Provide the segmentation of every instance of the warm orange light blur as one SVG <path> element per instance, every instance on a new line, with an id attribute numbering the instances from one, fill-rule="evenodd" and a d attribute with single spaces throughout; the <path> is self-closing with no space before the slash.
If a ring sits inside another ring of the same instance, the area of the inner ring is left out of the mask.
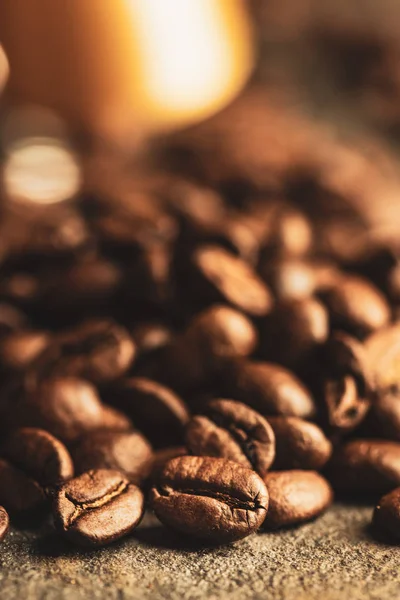
<path id="1" fill-rule="evenodd" d="M 201 119 L 218 110 L 234 96 L 246 79 L 252 64 L 251 32 L 243 0 L 123 0 L 2 0 L 0 10 L 0 35 L 10 61 L 11 71 L 9 90 L 12 101 L 49 107 L 103 135 L 127 135 L 135 129 L 150 131 L 181 126 Z"/>

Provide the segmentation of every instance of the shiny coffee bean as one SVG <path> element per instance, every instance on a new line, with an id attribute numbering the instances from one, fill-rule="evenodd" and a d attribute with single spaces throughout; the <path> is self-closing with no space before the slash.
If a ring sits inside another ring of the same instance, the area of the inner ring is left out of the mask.
<path id="1" fill-rule="evenodd" d="M 268 529 L 275 529 L 299 524 L 313 519 L 326 510 L 333 500 L 333 493 L 329 484 L 321 475 L 314 471 L 291 470 L 267 473 L 264 479 L 269 493 L 270 501 L 269 509 L 263 526 Z"/>
<path id="2" fill-rule="evenodd" d="M 303 418 L 312 418 L 315 413 L 315 405 L 312 397 L 307 389 L 293 373 L 281 366 L 265 362 L 253 362 L 244 360 L 232 363 L 226 370 L 222 384 L 224 395 L 242 402 L 248 405 L 263 415 L 276 415 L 295 416 Z"/>
<path id="3" fill-rule="evenodd" d="M 37 358 L 32 367 L 38 378 L 53 376 L 64 376 L 81 377 L 97 384 L 103 384 L 111 381 L 121 376 L 128 370 L 135 356 L 135 345 L 126 330 L 110 320 L 87 322 L 56 337 L 51 345 Z"/>
<path id="4" fill-rule="evenodd" d="M 43 430 L 32 428 L 24 428 L 16 430 L 10 434 L 2 446 L 0 464 L 0 502 L 9 510 L 13 512 L 29 512 L 37 509 L 46 501 L 46 489 L 56 486 L 69 479 L 73 476 L 73 464 L 69 453 L 65 446 L 54 436 Z"/>
<path id="5" fill-rule="evenodd" d="M 1 505 L 0 507 L 0 542 L 4 539 L 8 532 L 9 528 L 9 517 L 7 512 Z"/>
<path id="6" fill-rule="evenodd" d="M 77 438 L 88 432 L 100 429 L 115 429 L 126 430 L 132 428 L 129 418 L 110 407 L 102 404 L 95 388 L 89 383 L 79 379 L 58 377 L 43 382 L 31 390 L 22 390 L 21 395 L 11 396 L 7 403 L 2 416 L 5 426 L 12 427 L 30 426 L 43 428 L 63 441 L 68 442 Z"/>
<path id="7" fill-rule="evenodd" d="M 373 518 L 373 524 L 377 532 L 392 540 L 399 542 L 400 538 L 400 488 L 397 488 L 392 491 L 381 498 L 375 508 Z"/>
<path id="8" fill-rule="evenodd" d="M 56 527 L 70 541 L 79 545 L 93 547 L 109 544 L 126 535 L 138 525 L 142 517 L 144 508 L 144 497 L 139 488 L 129 482 L 125 475 L 115 470 L 98 469 L 89 471 L 62 485 L 57 492 L 54 502 L 53 514 Z"/>
<path id="9" fill-rule="evenodd" d="M 113 431 L 99 430 L 84 435 L 71 445 L 71 449 L 76 475 L 92 469 L 114 469 L 122 472 L 134 483 L 139 483 L 149 475 L 153 465 L 153 454 L 151 446 L 143 435 L 136 431 Z"/>
<path id="10" fill-rule="evenodd" d="M 157 485 L 151 490 L 150 503 L 157 516 L 164 524 L 173 528 L 182 533 L 214 543 L 228 543 L 245 537 L 258 529 L 264 520 L 268 507 L 268 492 L 261 478 L 253 471 L 225 459 L 206 457 L 183 456 L 172 460 L 167 463 L 159 476 Z"/>
<path id="11" fill-rule="evenodd" d="M 12 371 L 21 371 L 29 367 L 39 354 L 47 347 L 50 342 L 51 338 L 47 332 L 23 330 L 11 333 L 5 336 L 0 342 L 0 363 L 5 370 Z"/>
<path id="12" fill-rule="evenodd" d="M 299 300 L 288 300 L 277 303 L 271 312 L 261 324 L 261 346 L 260 355 L 266 360 L 277 362 L 297 372 L 309 368 L 311 362 L 315 360 L 315 356 L 321 344 L 327 340 L 329 333 L 329 319 L 327 311 L 323 304 L 314 298 L 307 298 Z"/>
<path id="13" fill-rule="evenodd" d="M 384 440 L 372 439 L 355 439 L 344 444 L 335 451 L 329 466 L 329 477 L 335 489 L 355 495 L 368 493 L 374 495 L 383 494 L 400 485 L 400 444 Z"/>
<path id="14" fill-rule="evenodd" d="M 171 390 L 158 382 L 140 377 L 133 377 L 123 381 L 110 392 L 109 398 L 111 402 L 130 417 L 138 429 L 142 431 L 155 447 L 172 445 L 182 441 L 184 428 L 189 418 L 189 413 L 184 401 Z"/>
<path id="15" fill-rule="evenodd" d="M 319 470 L 326 464 L 332 453 L 332 445 L 323 432 L 317 425 L 296 417 L 268 417 L 268 422 L 275 433 L 276 451 L 275 459 L 272 466 L 273 470 L 288 470 L 292 469 Z"/>
<path id="16" fill-rule="evenodd" d="M 200 246 L 191 256 L 192 282 L 195 300 L 202 298 L 206 303 L 225 302 L 251 316 L 261 316 L 267 314 L 272 305 L 272 297 L 265 284 L 247 263 L 227 251 L 220 246 Z"/>
<path id="17" fill-rule="evenodd" d="M 332 328 L 341 329 L 361 339 L 384 326 L 390 321 L 390 308 L 383 294 L 369 281 L 360 277 L 347 275 L 343 275 L 337 278 L 336 283 L 320 294 L 322 300 L 328 309 Z"/>
<path id="18" fill-rule="evenodd" d="M 224 399 L 219 399 L 210 401 L 200 415 L 193 416 L 186 428 L 185 439 L 186 445 L 191 454 L 202 456 L 210 456 L 224 458 L 238 463 L 257 472 L 261 475 L 265 474 L 271 465 L 275 455 L 275 440 L 273 432 L 266 420 L 258 413 L 243 403 Z"/>

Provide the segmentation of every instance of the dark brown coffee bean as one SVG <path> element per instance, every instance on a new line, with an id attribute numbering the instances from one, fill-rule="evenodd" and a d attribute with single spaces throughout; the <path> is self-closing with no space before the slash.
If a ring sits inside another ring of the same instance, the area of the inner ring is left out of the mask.
<path id="1" fill-rule="evenodd" d="M 343 275 L 337 278 L 336 283 L 322 293 L 321 297 L 328 309 L 330 315 L 331 325 L 334 329 L 341 329 L 362 339 L 371 333 L 387 324 L 390 319 L 390 309 L 386 300 L 381 292 L 369 281 L 357 276 Z"/>
<path id="2" fill-rule="evenodd" d="M 369 493 L 375 495 L 385 493 L 400 485 L 400 444 L 383 440 L 373 439 L 358 439 L 347 442 L 335 451 L 329 469 L 330 479 L 335 489 L 355 495 Z"/>
<path id="3" fill-rule="evenodd" d="M 142 492 L 121 473 L 115 470 L 98 469 L 89 471 L 66 483 L 57 491 L 54 503 L 54 518 L 56 527 L 72 542 L 84 546 L 102 546 L 113 542 L 129 533 L 138 525 L 142 517 L 144 508 L 144 500 Z"/>
<path id="4" fill-rule="evenodd" d="M 1 505 L 0 507 L 0 541 L 2 541 L 8 532 L 9 528 L 9 517 L 7 512 Z"/>
<path id="5" fill-rule="evenodd" d="M 22 428 L 15 431 L 9 435 L 2 447 L 2 459 L 0 459 L 0 502 L 9 510 L 15 512 L 33 511 L 40 507 L 46 500 L 46 488 L 56 486 L 69 479 L 73 476 L 73 465 L 72 460 L 65 446 L 56 438 L 44 430 L 32 428 Z"/>
<path id="6" fill-rule="evenodd" d="M 203 414 L 194 416 L 189 422 L 186 429 L 185 440 L 188 449 L 193 455 L 218 457 L 231 460 L 256 471 L 261 475 L 265 474 L 271 465 L 275 455 L 275 440 L 273 432 L 266 420 L 258 413 L 243 403 L 224 399 L 219 399 L 210 401 L 202 412 Z"/>
<path id="7" fill-rule="evenodd" d="M 313 234 L 311 225 L 307 216 L 295 207 L 283 202 L 278 201 L 271 206 L 268 226 L 266 231 L 262 253 L 262 259 L 269 256 L 287 256 L 298 257 L 306 255 L 311 247 L 313 239 Z"/>
<path id="8" fill-rule="evenodd" d="M 327 340 L 329 332 L 329 320 L 327 310 L 318 300 L 311 298 L 306 298 L 299 300 L 288 300 L 277 303 L 271 312 L 261 324 L 261 349 L 260 353 L 264 359 L 274 361 L 297 371 L 301 371 L 309 367 L 309 363 L 315 359 L 315 353 L 318 352 L 319 346 Z"/>
<path id="9" fill-rule="evenodd" d="M 274 431 L 276 443 L 276 453 L 272 468 L 280 470 L 300 469 L 319 470 L 326 464 L 330 457 L 332 452 L 332 445 L 323 432 L 317 425 L 296 417 L 268 417 L 268 422 Z"/>
<path id="10" fill-rule="evenodd" d="M 4 369 L 18 371 L 26 369 L 44 349 L 50 342 L 50 336 L 48 333 L 39 331 L 28 331 L 24 330 L 11 333 L 5 337 L 0 343 L 0 361 Z"/>
<path id="11" fill-rule="evenodd" d="M 275 415 L 296 416 L 304 418 L 309 418 L 315 415 L 315 405 L 312 397 L 309 392 L 296 376 L 286 369 L 273 363 L 244 361 L 235 361 L 227 368 L 222 385 L 225 396 L 238 400 L 250 406 L 263 415 Z"/>
<path id="12" fill-rule="evenodd" d="M 165 524 L 183 533 L 215 543 L 229 543 L 247 536 L 258 529 L 264 520 L 268 507 L 268 494 L 262 479 L 253 471 L 230 461 L 218 458 L 185 456 L 170 460 L 165 466 L 158 479 L 158 483 L 151 491 L 150 502 L 158 518 Z"/>
<path id="13" fill-rule="evenodd" d="M 72 445 L 71 450 L 76 473 L 80 474 L 91 469 L 115 469 L 122 472 L 134 483 L 139 483 L 148 476 L 152 468 L 153 456 L 152 449 L 146 438 L 136 431 L 129 431 L 125 432 L 100 430 L 88 433 L 81 437 Z"/>
<path id="14" fill-rule="evenodd" d="M 376 530 L 392 540 L 400 541 L 400 488 L 396 488 L 396 489 L 382 497 L 375 508 L 373 518 L 373 524 Z"/>
<path id="15" fill-rule="evenodd" d="M 110 392 L 110 401 L 129 416 L 137 427 L 145 434 L 155 447 L 172 445 L 182 441 L 184 428 L 189 418 L 189 413 L 184 401 L 171 390 L 159 383 L 146 378 L 136 377 L 124 380 Z"/>
<path id="16" fill-rule="evenodd" d="M 64 376 L 81 377 L 97 384 L 109 382 L 121 376 L 128 370 L 135 356 L 135 348 L 133 342 L 126 330 L 115 323 L 110 321 L 90 321 L 56 337 L 53 342 L 37 359 L 32 367 L 39 378 L 45 376 Z"/>
<path id="17" fill-rule="evenodd" d="M 162 381 L 174 389 L 185 391 L 197 388 L 202 384 L 207 381 L 225 365 L 226 361 L 232 358 L 246 356 L 252 353 L 257 343 L 257 332 L 249 319 L 239 312 L 226 306 L 215 305 L 197 315 L 191 322 L 185 332 L 179 336 L 166 348 L 151 374 L 154 378 Z"/>
<path id="18" fill-rule="evenodd" d="M 43 428 L 63 441 L 68 442 L 77 438 L 88 432 L 99 429 L 118 429 L 125 430 L 131 428 L 131 423 L 128 418 L 113 409 L 102 404 L 95 388 L 87 382 L 78 379 L 61 377 L 48 380 L 20 395 L 11 396 L 3 410 L 4 425 L 10 427 L 30 426 Z"/>
<path id="19" fill-rule="evenodd" d="M 264 524 L 264 528 L 273 529 L 295 525 L 311 520 L 316 517 L 332 503 L 333 493 L 329 484 L 321 475 L 314 471 L 293 470 L 267 473 L 264 479 L 269 493 L 270 501 L 269 509 Z"/>
<path id="20" fill-rule="evenodd" d="M 199 247 L 194 253 L 191 259 L 193 274 L 195 299 L 202 298 L 207 302 L 213 302 L 224 301 L 252 316 L 261 316 L 266 314 L 272 306 L 272 298 L 269 291 L 263 282 L 247 263 L 220 247 L 211 245 Z"/>

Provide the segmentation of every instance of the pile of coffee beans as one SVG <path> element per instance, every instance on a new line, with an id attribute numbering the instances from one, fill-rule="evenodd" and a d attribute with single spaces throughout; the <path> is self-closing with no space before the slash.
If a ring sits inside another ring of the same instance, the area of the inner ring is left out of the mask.
<path id="1" fill-rule="evenodd" d="M 238 179 L 232 153 L 193 152 L 171 145 L 168 163 L 138 176 L 125 165 L 117 174 L 92 161 L 82 193 L 76 198 L 55 206 L 19 206 L 2 190 L 0 235 L 0 539 L 5 538 L 10 522 L 33 523 L 50 513 L 60 535 L 81 546 L 103 546 L 133 532 L 148 507 L 164 525 L 207 544 L 231 543 L 259 530 L 286 528 L 314 519 L 329 507 L 334 496 L 369 500 L 376 506 L 373 520 L 378 533 L 400 539 L 400 321 L 400 244 L 392 237 L 378 236 L 364 204 L 353 202 L 346 186 L 330 188 L 326 170 L 300 169 L 291 154 L 273 165 L 269 146 L 267 163 L 256 163 L 260 151 L 248 157 Z M 270 170 L 261 176 L 260 164 L 268 164 Z"/>

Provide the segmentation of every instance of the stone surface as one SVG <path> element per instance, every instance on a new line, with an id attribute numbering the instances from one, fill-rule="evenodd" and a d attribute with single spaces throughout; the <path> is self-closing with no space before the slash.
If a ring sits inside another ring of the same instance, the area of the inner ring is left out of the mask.
<path id="1" fill-rule="evenodd" d="M 259 533 L 233 546 L 210 549 L 187 545 L 186 541 L 163 528 L 152 515 L 147 515 L 140 527 L 133 535 L 110 547 L 87 553 L 78 551 L 55 535 L 50 524 L 44 524 L 39 529 L 21 532 L 14 528 L 0 547 L 0 581 L 1 599 L 85 600 L 100 599 L 114 600 L 167 598 L 172 600 L 201 599 L 215 600 L 219 599 L 320 600 L 382 600 L 400 597 L 400 574 L 398 570 L 400 548 L 377 542 L 372 538 L 369 529 L 372 507 L 336 505 L 318 520 L 294 529 L 272 533 Z"/>

